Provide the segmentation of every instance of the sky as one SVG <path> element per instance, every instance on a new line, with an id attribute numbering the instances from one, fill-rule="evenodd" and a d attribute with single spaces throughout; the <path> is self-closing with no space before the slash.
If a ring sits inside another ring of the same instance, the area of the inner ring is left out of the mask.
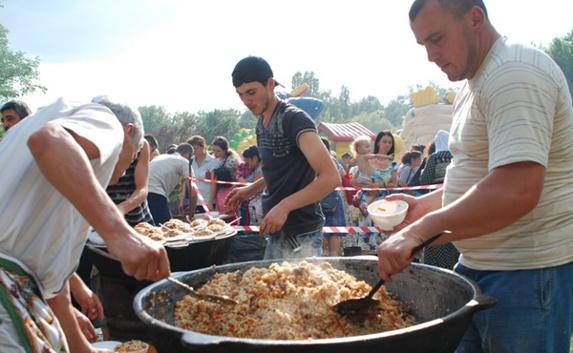
<path id="1" fill-rule="evenodd" d="M 328 90 L 337 97 L 343 84 L 349 88 L 351 101 L 357 101 L 368 96 L 375 96 L 384 104 L 413 87 L 433 82 L 443 87 L 459 87 L 454 83 L 450 83 L 437 67 L 427 61 L 424 49 L 416 43 L 408 22 L 409 0 L 381 0 L 325 1 L 293 0 L 282 2 L 274 0 L 211 0 L 207 1 L 177 0 L 0 0 L 0 23 L 7 28 L 10 48 L 40 59 L 40 83 L 49 89 L 46 93 L 39 92 L 22 98 L 34 109 L 48 104 L 61 96 L 74 101 L 86 102 L 96 95 L 106 94 L 135 105 L 161 105 L 172 113 L 185 111 L 194 112 L 229 108 L 245 110 L 231 84 L 231 72 L 237 61 L 248 55 L 262 56 L 271 64 L 276 79 L 290 89 L 292 76 L 297 72 L 312 71 L 319 80 L 321 91 Z M 573 30 L 573 0 L 485 0 L 491 22 L 501 34 L 516 42 L 547 46 L 553 38 L 562 37 Z"/>

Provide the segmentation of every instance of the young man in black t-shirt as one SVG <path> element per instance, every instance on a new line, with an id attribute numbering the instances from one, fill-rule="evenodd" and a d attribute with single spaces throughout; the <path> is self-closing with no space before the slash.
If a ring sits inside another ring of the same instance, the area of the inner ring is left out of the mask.
<path id="1" fill-rule="evenodd" d="M 243 201 L 264 190 L 263 195 L 263 207 L 264 217 L 260 225 L 260 235 L 269 235 L 269 242 L 264 258 L 280 258 L 317 256 L 322 254 L 322 228 L 325 220 L 318 202 L 341 183 L 336 167 L 318 135 L 315 124 L 305 112 L 290 104 L 278 99 L 274 92 L 277 83 L 273 77 L 273 73 L 268 63 L 263 58 L 250 56 L 238 62 L 232 74 L 233 82 L 237 93 L 243 102 L 258 119 L 256 130 L 257 141 L 262 163 L 263 178 L 246 187 L 235 189 L 226 200 L 229 207 L 235 208 Z"/>

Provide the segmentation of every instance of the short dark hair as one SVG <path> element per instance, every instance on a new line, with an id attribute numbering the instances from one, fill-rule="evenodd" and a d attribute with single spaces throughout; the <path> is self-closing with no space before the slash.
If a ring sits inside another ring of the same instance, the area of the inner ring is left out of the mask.
<path id="1" fill-rule="evenodd" d="M 422 153 L 419 151 L 415 150 L 410 152 L 410 156 L 411 160 L 420 159 L 422 158 Z"/>
<path id="2" fill-rule="evenodd" d="M 192 155 L 194 151 L 192 146 L 190 144 L 186 143 L 181 143 L 183 144 L 178 145 L 176 149 L 176 152 L 180 154 L 183 154 L 188 153 Z"/>
<path id="3" fill-rule="evenodd" d="M 188 143 L 193 146 L 197 146 L 205 147 L 206 143 L 206 139 L 202 136 L 198 135 L 192 135 L 187 142 Z"/>
<path id="4" fill-rule="evenodd" d="M 484 12 L 487 19 L 488 17 L 487 10 L 483 0 L 437 0 L 441 7 L 443 9 L 451 13 L 456 18 L 460 18 L 468 12 L 473 6 L 477 6 L 481 8 Z M 412 23 L 424 7 L 430 0 L 415 0 L 412 4 L 409 13 L 409 18 Z"/>
<path id="5" fill-rule="evenodd" d="M 418 151 L 422 153 L 424 152 L 426 146 L 422 144 L 415 144 L 411 146 L 411 150 L 414 151 Z"/>
<path id="6" fill-rule="evenodd" d="M 237 63 L 232 73 L 232 80 L 234 87 L 238 87 L 245 83 L 254 82 L 259 82 L 265 86 L 266 86 L 269 78 L 273 78 L 274 74 L 270 66 L 266 60 L 260 57 L 253 56 L 249 56 L 244 58 Z"/>
<path id="7" fill-rule="evenodd" d="M 158 142 L 156 138 L 152 135 L 151 134 L 147 134 L 143 136 L 147 141 L 150 147 L 151 151 L 153 151 L 157 149 L 158 147 Z"/>
<path id="8" fill-rule="evenodd" d="M 229 155 L 230 151 L 229 142 L 227 138 L 223 136 L 216 136 L 212 142 L 211 145 L 217 146 L 222 149 L 225 153 L 227 155 Z"/>
<path id="9" fill-rule="evenodd" d="M 256 156 L 260 161 L 260 157 L 258 148 L 256 145 L 252 145 L 243 151 L 242 156 L 245 158 L 252 158 Z"/>
<path id="10" fill-rule="evenodd" d="M 411 152 L 406 152 L 402 157 L 401 162 L 403 165 L 407 165 L 411 163 L 411 161 L 412 157 Z"/>
<path id="11" fill-rule="evenodd" d="M 21 120 L 33 113 L 31 111 L 27 104 L 22 101 L 16 100 L 11 100 L 4 104 L 0 109 L 0 113 L 4 113 L 3 112 L 10 109 L 15 111 Z"/>

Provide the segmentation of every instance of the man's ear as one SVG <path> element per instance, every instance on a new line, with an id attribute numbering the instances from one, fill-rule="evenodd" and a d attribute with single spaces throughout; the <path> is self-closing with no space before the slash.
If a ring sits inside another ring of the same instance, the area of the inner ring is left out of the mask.
<path id="1" fill-rule="evenodd" d="M 128 123 L 123 126 L 124 128 L 124 133 L 128 135 L 129 136 L 131 136 L 134 129 L 135 128 L 133 124 L 132 123 Z"/>
<path id="2" fill-rule="evenodd" d="M 472 28 L 476 29 L 481 27 L 484 25 L 485 21 L 485 14 L 481 8 L 477 6 L 473 6 L 473 7 L 470 11 L 470 19 Z"/>

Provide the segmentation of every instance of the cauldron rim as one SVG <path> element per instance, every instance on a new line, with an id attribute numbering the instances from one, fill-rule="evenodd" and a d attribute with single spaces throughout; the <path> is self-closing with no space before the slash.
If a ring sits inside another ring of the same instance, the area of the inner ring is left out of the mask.
<path id="1" fill-rule="evenodd" d="M 410 266 L 421 268 L 425 270 L 442 273 L 455 278 L 473 291 L 472 299 L 456 310 L 444 316 L 399 329 L 373 333 L 364 335 L 317 339 L 291 340 L 262 339 L 212 335 L 184 329 L 178 327 L 152 317 L 142 306 L 143 300 L 147 295 L 157 287 L 167 283 L 166 279 L 156 282 L 140 291 L 136 296 L 133 303 L 134 311 L 143 322 L 149 325 L 156 325 L 163 329 L 178 332 L 185 336 L 206 345 L 225 343 L 239 343 L 248 345 L 253 344 L 271 347 L 277 345 L 284 345 L 286 341 L 292 346 L 326 345 L 330 344 L 359 342 L 407 335 L 438 326 L 461 316 L 470 315 L 475 311 L 491 307 L 497 302 L 494 298 L 483 295 L 479 287 L 474 282 L 451 270 L 413 262 Z M 176 278 L 209 271 L 216 272 L 223 272 L 227 268 L 234 268 L 239 265 L 242 269 L 247 269 L 252 265 L 257 265 L 287 262 L 296 263 L 303 261 L 322 262 L 333 260 L 342 260 L 349 262 L 377 261 L 376 256 L 358 256 L 354 257 L 313 257 L 301 259 L 280 259 L 253 261 L 229 264 L 218 266 L 213 265 L 209 267 L 190 271 L 176 272 L 171 275 Z"/>

